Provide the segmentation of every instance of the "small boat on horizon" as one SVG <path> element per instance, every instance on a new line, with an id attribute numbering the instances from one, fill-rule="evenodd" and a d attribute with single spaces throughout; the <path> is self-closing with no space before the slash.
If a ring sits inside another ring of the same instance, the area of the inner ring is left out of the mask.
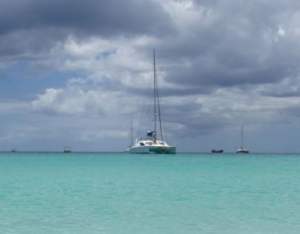
<path id="1" fill-rule="evenodd" d="M 64 150 L 63 152 L 66 153 L 71 153 L 72 152 L 71 147 L 66 146 L 65 145 Z"/>
<path id="2" fill-rule="evenodd" d="M 132 142 L 127 151 L 131 153 L 140 154 L 176 154 L 176 146 L 170 146 L 164 139 L 162 128 L 161 112 L 160 107 L 160 100 L 159 96 L 157 79 L 156 66 L 156 57 L 155 50 L 153 50 L 153 77 L 154 81 L 153 90 L 154 105 L 153 114 L 154 123 L 153 130 L 148 131 L 145 137 L 140 138 L 133 142 Z"/>
<path id="3" fill-rule="evenodd" d="M 237 149 L 236 153 L 239 154 L 249 154 L 249 150 L 244 146 L 244 125 L 242 125 L 241 128 L 241 145 L 239 149 Z"/>
<path id="4" fill-rule="evenodd" d="M 220 154 L 224 152 L 224 150 L 222 149 L 213 149 L 212 148 L 211 153 L 216 154 Z"/>

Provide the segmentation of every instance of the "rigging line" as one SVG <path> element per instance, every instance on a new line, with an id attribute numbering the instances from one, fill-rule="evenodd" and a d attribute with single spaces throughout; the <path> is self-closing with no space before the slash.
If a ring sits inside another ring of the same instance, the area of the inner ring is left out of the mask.
<path id="1" fill-rule="evenodd" d="M 158 81 L 156 81 L 156 90 L 157 100 L 158 116 L 159 126 L 160 130 L 160 134 L 161 140 L 164 140 L 163 132 L 162 127 L 161 112 L 160 103 L 160 99 L 158 87 Z"/>
<path id="2" fill-rule="evenodd" d="M 153 105 L 154 111 L 154 140 L 156 141 L 157 124 L 157 102 L 156 97 L 157 99 L 156 90 L 156 60 L 155 49 L 153 49 L 153 73 L 154 77 L 152 78 L 154 78 L 153 85 L 154 91 L 153 89 L 154 101 Z"/>
<path id="3" fill-rule="evenodd" d="M 155 135 L 157 132 L 157 121 L 159 121 L 160 139 L 162 140 L 164 139 L 163 134 L 162 127 L 161 112 L 160 105 L 160 101 L 158 87 L 157 73 L 156 64 L 156 52 L 154 48 L 153 52 L 154 62 L 154 97 L 155 121 Z"/>
<path id="4" fill-rule="evenodd" d="M 241 147 L 244 148 L 244 124 L 242 124 L 241 129 Z"/>

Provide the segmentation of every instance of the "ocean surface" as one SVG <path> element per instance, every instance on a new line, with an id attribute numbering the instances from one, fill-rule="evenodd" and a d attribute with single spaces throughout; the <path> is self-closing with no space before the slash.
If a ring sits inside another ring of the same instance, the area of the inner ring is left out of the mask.
<path id="1" fill-rule="evenodd" d="M 245 234 L 284 234 L 300 233 L 300 155 L 223 155 L 216 156 L 201 154 L 178 154 L 174 156 L 151 156 L 105 153 L 73 153 L 69 154 L 39 153 L 1 153 L 0 158 L 0 234 L 7 234 L 103 234 L 196 234 L 200 233 Z"/>

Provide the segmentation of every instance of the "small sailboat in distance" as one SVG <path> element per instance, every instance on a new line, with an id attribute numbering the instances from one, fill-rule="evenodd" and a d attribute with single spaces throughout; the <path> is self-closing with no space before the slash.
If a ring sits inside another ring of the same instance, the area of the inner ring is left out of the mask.
<path id="1" fill-rule="evenodd" d="M 176 146 L 170 146 L 164 139 L 162 128 L 161 112 L 160 105 L 160 100 L 159 96 L 157 79 L 156 68 L 156 57 L 155 50 L 153 50 L 153 80 L 153 89 L 154 106 L 153 110 L 154 122 L 153 130 L 148 131 L 145 137 L 138 139 L 129 146 L 128 150 L 130 153 L 143 154 L 176 154 Z"/>
<path id="2" fill-rule="evenodd" d="M 248 154 L 249 152 L 249 151 L 246 147 L 245 149 L 244 142 L 244 125 L 242 125 L 241 128 L 241 145 L 239 149 L 237 149 L 236 153 L 241 154 Z"/>

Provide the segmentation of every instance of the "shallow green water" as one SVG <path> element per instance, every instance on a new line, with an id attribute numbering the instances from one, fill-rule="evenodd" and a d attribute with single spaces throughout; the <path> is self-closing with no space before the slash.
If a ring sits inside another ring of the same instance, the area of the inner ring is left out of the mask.
<path id="1" fill-rule="evenodd" d="M 300 233 L 300 156 L 290 155 L 248 155 L 242 156 L 230 155 L 218 156 L 190 154 L 178 154 L 174 156 L 145 156 L 117 154 L 0 154 L 0 233 L 44 234 L 55 233 L 95 233 L 124 234 L 143 233 L 147 234 L 220 233 L 261 233 L 265 234 L 284 233 Z"/>

